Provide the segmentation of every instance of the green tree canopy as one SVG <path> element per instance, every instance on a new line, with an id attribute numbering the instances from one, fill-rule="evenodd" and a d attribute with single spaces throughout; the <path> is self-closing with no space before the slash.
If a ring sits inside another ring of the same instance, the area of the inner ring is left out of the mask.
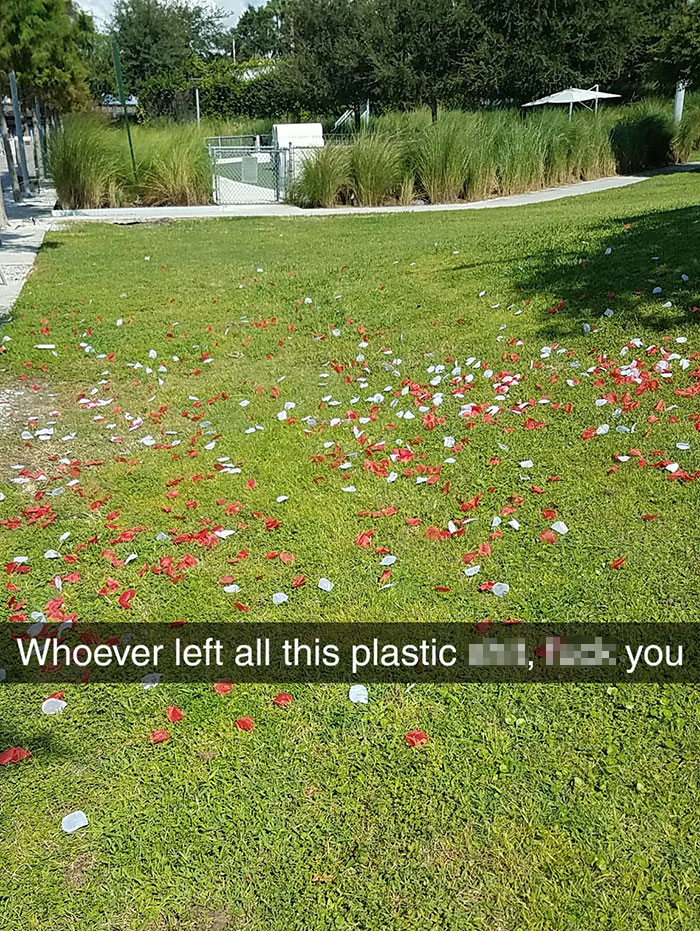
<path id="1" fill-rule="evenodd" d="M 243 13 L 229 36 L 230 40 L 235 40 L 237 61 L 243 61 L 265 57 L 270 58 L 276 57 L 281 53 L 282 43 L 280 30 L 281 18 L 279 10 L 279 0 L 274 1 L 258 8 L 249 5 Z M 225 46 L 227 50 L 231 48 L 231 44 L 228 40 Z"/>
<path id="2" fill-rule="evenodd" d="M 94 32 L 92 16 L 79 10 L 71 0 L 4 0 L 0 17 L 0 72 L 6 76 L 10 70 L 16 71 L 22 93 L 37 94 L 47 104 L 57 109 L 65 109 L 86 104 L 89 98 L 86 83 L 87 70 L 85 60 Z"/>
<path id="3" fill-rule="evenodd" d="M 112 37 L 103 33 L 95 33 L 89 44 L 86 62 L 88 73 L 88 83 L 91 94 L 98 102 L 105 94 L 116 95 L 117 89 L 113 63 Z"/>
<path id="4" fill-rule="evenodd" d="M 290 91 L 294 90 L 303 108 L 318 112 L 330 112 L 348 106 L 355 106 L 359 113 L 359 106 L 366 98 L 375 98 L 377 82 L 368 44 L 374 0 L 287 0 L 283 8 L 282 31 L 285 54 L 280 65 L 283 80 Z"/>
<path id="5" fill-rule="evenodd" d="M 629 94 L 640 94 L 651 88 L 653 53 L 674 9 L 681 11 L 672 32 L 678 37 L 675 47 L 671 38 L 663 54 L 668 62 L 681 62 L 689 74 L 699 55 L 689 47 L 677 56 L 675 50 L 697 19 L 697 10 L 680 0 L 509 0 L 286 0 L 281 8 L 284 74 L 310 108 L 335 110 L 367 96 L 382 106 L 408 106 L 428 102 L 435 112 L 437 101 L 454 105 L 493 105 L 517 103 L 572 85 L 588 86 L 597 82 Z"/>
<path id="6" fill-rule="evenodd" d="M 398 107 L 422 103 L 430 105 L 435 116 L 438 102 L 453 95 L 456 82 L 465 61 L 471 62 L 479 43 L 488 32 L 475 9 L 468 3 L 451 0 L 375 0 L 368 39 L 375 84 L 375 93 L 384 105 Z"/>
<path id="7" fill-rule="evenodd" d="M 680 81 L 696 85 L 700 80 L 700 4 L 694 2 L 681 4 L 674 12 L 669 27 L 662 35 L 654 50 L 658 76 L 662 82 L 670 84 Z"/>
<path id="8" fill-rule="evenodd" d="M 206 57 L 217 49 L 221 34 L 221 24 L 224 14 L 216 8 L 197 3 L 189 3 L 184 0 L 117 0 L 109 31 L 118 44 L 127 92 L 137 92 L 140 83 L 158 74 L 182 69 L 192 55 Z"/>
<path id="9" fill-rule="evenodd" d="M 232 39 L 236 39 L 238 61 L 273 58 L 275 72 L 260 83 L 260 99 L 274 107 L 273 92 L 286 108 L 335 114 L 370 99 L 375 107 L 409 107 L 418 104 L 460 106 L 493 106 L 517 103 L 571 85 L 588 86 L 597 82 L 630 98 L 657 89 L 667 92 L 676 80 L 697 81 L 700 58 L 700 2 L 688 4 L 685 0 L 481 0 L 271 0 L 260 7 L 248 6 L 231 32 L 222 29 L 223 12 L 201 0 L 117 0 L 107 34 L 96 34 L 91 16 L 78 10 L 75 0 L 0 0 L 0 83 L 10 68 L 17 72 L 23 94 L 37 93 L 55 108 L 66 109 L 87 102 L 86 77 L 94 97 L 115 91 L 110 42 L 118 42 L 127 91 L 137 93 L 148 81 L 151 89 L 197 78 L 196 62 L 222 62 L 216 73 L 217 108 L 223 110 Z M 231 85 L 231 106 L 239 98 Z"/>

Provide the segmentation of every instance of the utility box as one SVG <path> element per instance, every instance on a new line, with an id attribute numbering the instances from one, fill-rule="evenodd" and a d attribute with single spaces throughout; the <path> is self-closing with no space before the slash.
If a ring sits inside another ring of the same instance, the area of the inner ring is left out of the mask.
<path id="1" fill-rule="evenodd" d="M 291 123 L 289 124 L 274 124 L 272 132 L 272 146 L 279 148 L 297 147 L 302 148 L 316 148 L 324 146 L 322 123 Z"/>
<path id="2" fill-rule="evenodd" d="M 277 172 L 280 190 L 283 194 L 288 189 L 288 185 L 300 175 L 306 160 L 313 157 L 316 150 L 324 146 L 322 123 L 297 123 L 295 124 L 274 124 L 272 131 L 272 145 L 276 148 Z"/>

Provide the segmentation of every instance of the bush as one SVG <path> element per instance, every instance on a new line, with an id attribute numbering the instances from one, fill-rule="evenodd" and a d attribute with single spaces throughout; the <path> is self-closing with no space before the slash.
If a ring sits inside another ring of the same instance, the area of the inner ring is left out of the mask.
<path id="1" fill-rule="evenodd" d="M 384 204 L 392 197 L 396 197 L 401 185 L 404 175 L 402 163 L 401 150 L 395 139 L 389 136 L 362 134 L 354 138 L 350 146 L 350 185 L 354 201 L 361 206 L 375 206 Z"/>
<path id="2" fill-rule="evenodd" d="M 248 66 L 234 63 L 230 58 L 218 57 L 207 61 L 194 58 L 184 70 L 157 74 L 143 82 L 138 89 L 139 107 L 142 118 L 151 120 L 163 117 L 184 121 L 193 119 L 195 112 L 195 82 L 199 87 L 201 116 L 209 119 L 228 120 L 241 116 L 256 119 L 268 119 L 293 108 L 294 101 L 290 99 L 274 65 L 269 62 L 260 62 L 258 73 L 251 77 L 246 74 Z"/>
<path id="3" fill-rule="evenodd" d="M 613 126 L 610 132 L 610 139 L 619 172 L 623 174 L 636 172 L 665 165 L 672 159 L 672 145 L 674 132 L 671 109 L 653 101 L 634 105 L 626 110 L 624 117 Z"/>
<path id="4" fill-rule="evenodd" d="M 109 128 L 105 119 L 90 115 L 67 115 L 62 126 L 49 135 L 47 166 L 61 204 L 65 209 L 95 208 L 119 206 L 124 197 L 126 163 L 121 148 L 112 144 L 115 134 Z"/>
<path id="5" fill-rule="evenodd" d="M 123 128 L 110 126 L 105 120 L 95 116 L 82 114 L 66 117 L 62 126 L 49 137 L 48 166 L 61 206 L 68 209 L 123 206 L 141 203 L 149 206 L 206 204 L 211 201 L 212 175 L 205 143 L 207 128 L 184 127 L 166 123 L 153 127 L 134 127 L 132 131 L 136 165 L 135 180 L 126 135 Z"/>
<path id="6" fill-rule="evenodd" d="M 342 197 L 347 197 L 347 190 L 351 181 L 350 151 L 347 146 L 330 144 L 321 148 L 306 159 L 301 175 L 293 181 L 287 194 L 287 198 L 290 202 L 303 207 L 328 207 L 337 206 Z"/>

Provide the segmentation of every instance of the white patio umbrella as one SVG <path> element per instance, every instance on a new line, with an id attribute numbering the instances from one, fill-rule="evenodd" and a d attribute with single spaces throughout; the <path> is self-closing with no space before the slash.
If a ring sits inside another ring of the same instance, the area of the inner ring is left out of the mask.
<path id="1" fill-rule="evenodd" d="M 574 103 L 580 103 L 597 112 L 598 100 L 618 97 L 622 95 L 602 92 L 598 89 L 600 85 L 595 85 L 587 90 L 573 87 L 538 99 L 524 104 L 523 107 L 530 107 L 551 104 L 558 104 L 569 105 L 569 119 L 571 119 Z M 593 108 L 588 105 L 591 101 L 595 102 Z"/>

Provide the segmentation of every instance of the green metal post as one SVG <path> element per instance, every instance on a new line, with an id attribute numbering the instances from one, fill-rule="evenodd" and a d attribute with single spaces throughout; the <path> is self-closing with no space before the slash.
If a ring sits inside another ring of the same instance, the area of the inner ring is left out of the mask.
<path id="1" fill-rule="evenodd" d="M 123 108 L 124 120 L 127 133 L 133 173 L 135 182 L 138 183 L 138 177 L 128 117 L 125 94 L 122 75 L 120 59 L 118 47 L 116 41 L 113 44 L 113 57 L 116 80 L 121 103 Z"/>

